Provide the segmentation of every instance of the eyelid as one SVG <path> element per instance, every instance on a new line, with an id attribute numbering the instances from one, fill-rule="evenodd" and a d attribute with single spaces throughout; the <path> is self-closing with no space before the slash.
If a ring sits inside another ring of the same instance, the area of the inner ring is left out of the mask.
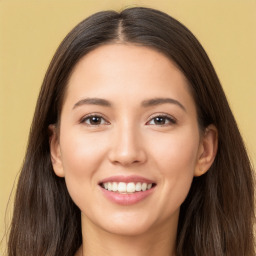
<path id="1" fill-rule="evenodd" d="M 95 112 L 96 113 L 91 113 L 83 116 L 79 121 L 79 123 L 86 124 L 84 125 L 90 126 L 94 126 L 96 127 L 102 125 L 109 125 L 110 123 L 105 116 L 99 113 Z M 162 126 L 173 125 L 177 123 L 177 119 L 172 116 L 172 115 L 164 113 L 157 113 L 152 115 L 151 115 L 146 123 L 147 125 L 151 125 L 149 124 L 148 124 L 151 120 L 157 117 L 167 118 L 165 119 L 169 120 L 170 124 L 159 125 L 157 126 Z M 87 124 L 85 123 L 86 119 L 90 118 L 91 117 L 99 117 L 103 119 L 105 123 L 106 124 L 93 125 Z"/>
<path id="2" fill-rule="evenodd" d="M 173 125 L 177 123 L 177 119 L 172 116 L 172 115 L 164 113 L 158 113 L 154 114 L 150 116 L 148 121 L 145 123 L 149 125 L 151 124 L 148 124 L 151 120 L 157 117 L 162 117 L 168 119 L 170 122 L 170 124 L 159 125 L 157 126 L 162 126 Z"/>
<path id="3" fill-rule="evenodd" d="M 86 115 L 85 115 L 80 119 L 79 123 L 84 124 L 88 126 L 94 126 L 96 127 L 103 124 L 95 125 L 90 125 L 85 123 L 86 119 L 90 118 L 91 117 L 99 117 L 103 119 L 103 120 L 107 123 L 102 125 L 109 125 L 110 123 L 105 116 L 99 113 L 91 113 Z"/>

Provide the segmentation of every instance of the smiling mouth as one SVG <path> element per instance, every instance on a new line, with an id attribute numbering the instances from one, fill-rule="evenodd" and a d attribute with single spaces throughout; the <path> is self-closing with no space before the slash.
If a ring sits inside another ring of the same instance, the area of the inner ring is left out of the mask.
<path id="1" fill-rule="evenodd" d="M 157 185 L 155 183 L 137 182 L 127 182 L 129 183 L 121 182 L 105 182 L 98 184 L 104 189 L 113 192 L 124 194 L 130 194 L 139 192 L 143 192 L 151 189 Z"/>

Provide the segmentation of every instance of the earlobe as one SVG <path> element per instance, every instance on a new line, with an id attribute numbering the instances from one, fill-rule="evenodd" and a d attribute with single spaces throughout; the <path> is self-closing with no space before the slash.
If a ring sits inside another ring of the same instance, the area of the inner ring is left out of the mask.
<path id="1" fill-rule="evenodd" d="M 60 147 L 59 142 L 57 129 L 56 125 L 53 125 L 53 124 L 48 127 L 50 133 L 49 138 L 49 143 L 51 156 L 51 160 L 53 168 L 54 171 L 56 175 L 60 177 L 64 177 L 64 172 L 62 163 Z"/>
<path id="2" fill-rule="evenodd" d="M 205 130 L 204 134 L 202 136 L 199 148 L 198 155 L 197 164 L 195 170 L 194 176 L 200 176 L 206 173 L 209 169 L 214 161 L 215 157 L 217 153 L 218 143 L 218 133 L 217 128 L 213 125 L 209 125 Z"/>

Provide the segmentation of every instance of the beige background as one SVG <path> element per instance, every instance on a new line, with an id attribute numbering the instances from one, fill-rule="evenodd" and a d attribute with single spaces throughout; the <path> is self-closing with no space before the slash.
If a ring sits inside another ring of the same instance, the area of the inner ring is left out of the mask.
<path id="1" fill-rule="evenodd" d="M 136 6 L 144 6 L 157 8 L 166 12 L 178 19 L 196 35 L 208 53 L 219 76 L 247 146 L 252 161 L 256 164 L 256 82 L 256 0 L 225 0 L 221 1 L 213 0 L 162 0 L 146 1 L 96 0 L 70 1 L 38 0 L 24 1 L 0 0 L 0 238 L 4 233 L 4 231 L 10 220 L 13 196 L 6 211 L 7 202 L 22 163 L 26 146 L 28 134 L 36 100 L 43 77 L 52 56 L 58 45 L 65 35 L 80 21 L 96 11 L 109 9 L 120 10 L 125 7 Z M 4 221 L 5 212 L 7 213 Z"/>

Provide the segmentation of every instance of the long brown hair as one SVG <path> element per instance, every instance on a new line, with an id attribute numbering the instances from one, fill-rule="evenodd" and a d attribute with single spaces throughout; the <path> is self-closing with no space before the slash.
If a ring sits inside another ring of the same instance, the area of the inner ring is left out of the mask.
<path id="1" fill-rule="evenodd" d="M 53 58 L 44 79 L 38 100 L 30 133 L 29 141 L 24 163 L 20 176 L 17 189 L 8 247 L 8 256 L 46 255 L 51 256 L 73 256 L 76 251 L 82 243 L 80 211 L 70 198 L 63 178 L 58 177 L 54 174 L 50 158 L 48 126 L 59 121 L 66 85 L 74 67 L 83 56 L 93 49 L 103 44 L 117 42 L 126 42 L 151 47 L 163 53 L 175 63 L 187 78 L 196 106 L 199 126 L 203 131 L 209 124 L 213 124 L 217 127 L 219 136 L 218 142 L 219 146 L 216 158 L 209 171 L 203 176 L 194 178 L 190 191 L 185 201 L 181 206 L 177 237 L 177 256 L 254 256 L 254 239 L 253 235 L 254 213 L 254 201 L 253 172 L 240 134 L 224 93 L 214 69 L 206 53 L 198 41 L 188 29 L 176 20 L 164 13 L 153 9 L 138 7 L 127 9 L 121 12 L 107 11 L 96 13 L 78 24 L 66 37 L 60 45 Z"/>

